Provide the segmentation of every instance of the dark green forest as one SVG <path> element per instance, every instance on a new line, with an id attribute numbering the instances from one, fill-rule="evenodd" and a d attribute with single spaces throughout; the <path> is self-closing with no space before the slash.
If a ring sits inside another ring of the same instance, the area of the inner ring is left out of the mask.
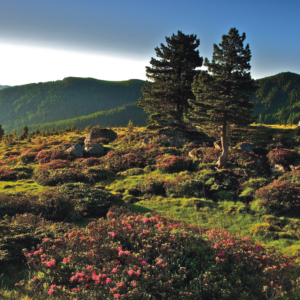
<path id="1" fill-rule="evenodd" d="M 295 124 L 299 122 L 300 118 L 300 75 L 289 72 L 284 72 L 273 76 L 260 79 L 255 81 L 260 86 L 256 93 L 251 96 L 250 99 L 254 104 L 254 114 L 257 115 L 261 122 L 267 124 Z"/>
<path id="2" fill-rule="evenodd" d="M 141 88 L 145 83 L 143 80 L 132 80 L 117 82 L 98 80 L 90 78 L 74 78 L 70 77 L 60 81 L 30 84 L 8 88 L 0 91 L 0 116 L 1 124 L 7 132 L 19 127 L 27 126 L 75 118 L 95 113 L 96 112 L 109 110 L 125 105 L 123 104 L 134 103 L 142 95 Z"/>
<path id="3" fill-rule="evenodd" d="M 29 126 L 29 131 L 32 132 L 37 129 L 42 130 L 50 130 L 54 128 L 58 130 L 62 130 L 68 127 L 84 128 L 88 126 L 95 126 L 99 125 L 104 127 L 109 126 L 123 126 L 131 119 L 135 126 L 146 126 L 146 122 L 147 116 L 141 108 L 137 107 L 136 103 L 131 104 L 126 104 L 117 108 L 106 111 L 102 111 L 91 114 L 88 115 L 70 119 L 34 125 Z M 22 127 L 15 130 L 17 133 L 21 133 Z"/>
<path id="4" fill-rule="evenodd" d="M 9 87 L 10 86 L 4 85 L 0 85 L 0 90 L 4 89 Z"/>

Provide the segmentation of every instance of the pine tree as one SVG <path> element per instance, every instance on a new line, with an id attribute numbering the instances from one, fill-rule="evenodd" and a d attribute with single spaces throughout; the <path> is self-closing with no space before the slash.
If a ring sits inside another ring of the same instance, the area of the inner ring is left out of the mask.
<path id="1" fill-rule="evenodd" d="M 185 35 L 180 31 L 171 37 L 166 37 L 166 41 L 167 45 L 161 44 L 161 46 L 155 48 L 156 54 L 159 59 L 151 58 L 150 63 L 153 67 L 146 67 L 146 75 L 149 80 L 142 90 L 144 97 L 139 99 L 138 106 L 143 108 L 145 112 L 151 114 L 147 121 L 150 125 L 166 125 L 169 121 L 177 125 L 184 124 L 183 117 L 189 108 L 188 99 L 194 98 L 191 88 L 191 84 L 195 75 L 199 74 L 199 71 L 195 69 L 202 66 L 203 58 L 199 56 L 199 50 L 196 50 L 200 44 L 200 40 L 196 38 L 196 35 Z"/>
<path id="2" fill-rule="evenodd" d="M 208 67 L 208 71 L 202 71 L 192 84 L 192 88 L 196 98 L 189 100 L 192 110 L 190 109 L 189 120 L 196 124 L 207 123 L 214 123 L 220 125 L 221 135 L 222 153 L 218 160 L 217 165 L 220 167 L 225 166 L 228 158 L 228 146 L 226 134 L 226 130 L 229 122 L 238 125 L 245 126 L 252 123 L 255 119 L 251 114 L 253 105 L 249 100 L 249 96 L 256 91 L 257 87 L 249 72 L 250 68 L 251 51 L 248 43 L 245 48 L 243 44 L 246 37 L 244 32 L 240 37 L 237 28 L 231 28 L 228 35 L 223 35 L 222 42 L 218 45 L 214 44 L 214 51 L 211 63 L 206 57 L 204 65 Z"/>

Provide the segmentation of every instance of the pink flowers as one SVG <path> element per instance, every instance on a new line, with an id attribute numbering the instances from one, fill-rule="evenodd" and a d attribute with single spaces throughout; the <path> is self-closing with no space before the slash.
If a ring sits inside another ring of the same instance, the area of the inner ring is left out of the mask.
<path id="1" fill-rule="evenodd" d="M 54 259 L 50 260 L 52 261 L 47 261 L 46 264 L 47 267 L 51 267 L 55 266 L 56 262 L 56 260 Z"/>
<path id="2" fill-rule="evenodd" d="M 110 234 L 113 238 L 117 236 L 117 234 L 116 233 L 112 231 L 111 233 L 110 231 Z"/>
<path id="3" fill-rule="evenodd" d="M 127 272 L 129 276 L 131 276 L 136 273 L 131 269 Z"/>

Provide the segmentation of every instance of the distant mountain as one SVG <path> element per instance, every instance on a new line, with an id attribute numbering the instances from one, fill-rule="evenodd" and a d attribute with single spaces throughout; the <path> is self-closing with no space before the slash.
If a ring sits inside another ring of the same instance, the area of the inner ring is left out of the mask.
<path id="1" fill-rule="evenodd" d="M 5 86 L 0 85 L 0 90 L 10 87 L 11 86 L 3 85 Z"/>
<path id="2" fill-rule="evenodd" d="M 260 86 L 256 93 L 251 96 L 250 99 L 254 104 L 254 114 L 260 117 L 263 122 L 267 124 L 282 123 L 288 122 L 289 123 L 298 123 L 300 119 L 300 75 L 289 72 L 285 72 L 273 76 L 260 79 L 256 81 Z"/>
<path id="3" fill-rule="evenodd" d="M 100 80 L 89 78 L 78 78 L 70 77 L 59 81 L 15 86 L 8 89 L 4 89 L 0 91 L 0 121 L 2 126 L 6 131 L 10 131 L 15 128 L 63 120 L 77 118 L 86 115 L 94 114 L 95 112 L 111 110 L 127 104 L 136 102 L 142 95 L 141 88 L 145 83 L 145 81 L 139 80 L 132 80 L 116 82 Z"/>

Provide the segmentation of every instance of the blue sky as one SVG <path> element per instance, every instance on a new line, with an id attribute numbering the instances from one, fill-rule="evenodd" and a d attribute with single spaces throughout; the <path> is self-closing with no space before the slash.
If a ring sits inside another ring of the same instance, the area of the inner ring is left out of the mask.
<path id="1" fill-rule="evenodd" d="M 200 41 L 200 55 L 211 59 L 214 43 L 220 43 L 223 34 L 227 34 L 231 27 L 236 27 L 240 33 L 246 32 L 245 43 L 249 43 L 252 54 L 251 71 L 252 77 L 256 79 L 288 71 L 300 74 L 300 40 L 299 36 L 300 22 L 300 0 L 251 1 L 235 0 L 196 0 L 176 1 L 163 0 L 157 1 L 115 0 L 109 1 L 91 0 L 0 0 L 0 55 L 1 62 L 0 85 L 14 85 L 62 79 L 69 76 L 90 77 L 106 80 L 146 79 L 145 67 L 155 55 L 154 48 L 165 42 L 165 36 L 170 36 L 179 30 L 187 34 L 196 34 Z"/>

